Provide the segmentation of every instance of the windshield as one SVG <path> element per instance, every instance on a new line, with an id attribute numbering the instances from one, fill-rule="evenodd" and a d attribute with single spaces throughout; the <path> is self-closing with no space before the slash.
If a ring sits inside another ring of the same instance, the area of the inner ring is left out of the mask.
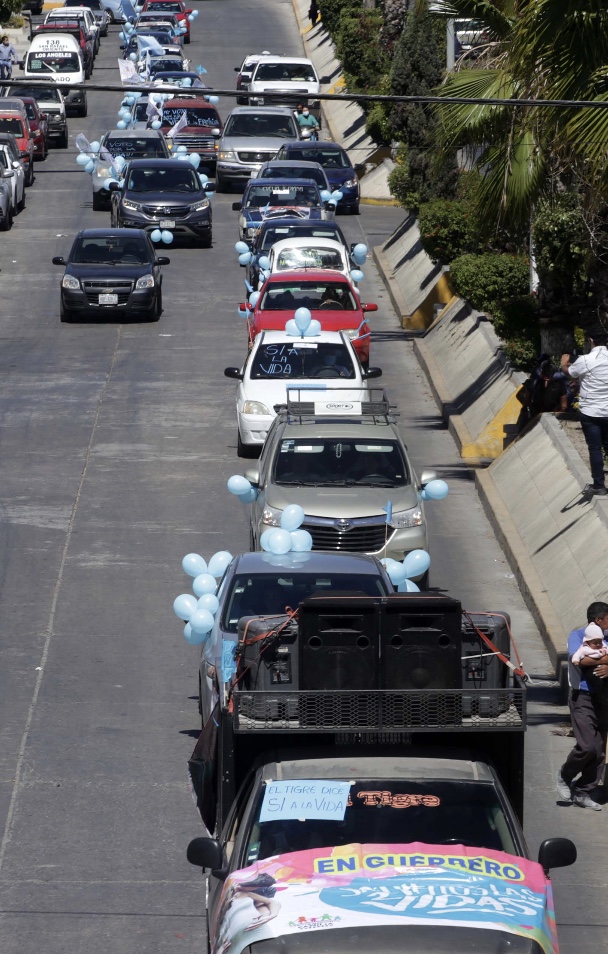
<path id="1" fill-rule="evenodd" d="M 147 264 L 150 260 L 150 254 L 146 242 L 139 236 L 130 235 L 126 237 L 109 236 L 85 237 L 76 240 L 74 244 L 70 258 L 72 262 L 80 264 L 90 263 L 119 265 L 124 264 Z"/>
<path id="2" fill-rule="evenodd" d="M 161 59 L 151 61 L 149 70 L 151 74 L 155 74 L 157 72 L 171 71 L 178 72 L 184 67 L 184 61 L 179 58 L 159 58 Z"/>
<path id="3" fill-rule="evenodd" d="M 296 63 L 282 62 L 280 63 L 260 63 L 254 77 L 254 81 L 285 82 L 296 82 L 296 81 L 313 83 L 317 82 L 317 78 L 311 65 L 303 63 Z"/>
<path id="4" fill-rule="evenodd" d="M 27 71 L 47 74 L 68 73 L 80 72 L 81 68 L 79 55 L 75 52 L 54 52 L 50 53 L 41 52 L 37 53 L 28 53 Z"/>
<path id="5" fill-rule="evenodd" d="M 317 168 L 301 167 L 295 165 L 288 167 L 271 167 L 261 172 L 260 178 L 264 178 L 303 179 L 311 179 L 323 188 L 327 188 L 327 183 L 326 178 L 322 170 Z"/>
<path id="6" fill-rule="evenodd" d="M 161 158 L 166 156 L 166 152 L 163 141 L 158 137 L 152 138 L 108 138 L 103 144 L 114 157 L 122 156 L 126 159 L 136 158 L 157 157 Z"/>
<path id="7" fill-rule="evenodd" d="M 338 250 L 331 248 L 324 248 L 316 245 L 308 247 L 292 247 L 282 249 L 276 256 L 275 266 L 276 270 L 286 270 L 302 268 L 324 268 L 341 270 L 345 268 L 342 256 Z"/>
<path id="8" fill-rule="evenodd" d="M 291 117 L 284 115 L 268 114 L 270 113 L 256 115 L 250 113 L 246 114 L 239 114 L 229 117 L 225 130 L 225 136 L 241 136 L 257 138 L 269 137 L 284 138 L 297 138 L 297 132 Z"/>
<path id="9" fill-rule="evenodd" d="M 9 91 L 9 95 L 23 96 L 33 98 L 38 102 L 45 101 L 60 103 L 60 92 L 54 87 L 14 87 Z"/>
<path id="10" fill-rule="evenodd" d="M 127 190 L 138 193 L 193 193 L 201 191 L 200 183 L 193 170 L 185 168 L 181 169 L 146 169 L 138 168 L 130 172 L 127 186 Z"/>
<path id="11" fill-rule="evenodd" d="M 318 189 L 313 185 L 290 185 L 281 186 L 253 186 L 248 190 L 244 205 L 245 209 L 288 206 L 320 206 L 320 200 Z"/>
<path id="12" fill-rule="evenodd" d="M 303 238 L 313 237 L 323 239 L 328 239 L 340 241 L 340 236 L 336 227 L 330 228 L 319 223 L 310 223 L 306 222 L 298 225 L 270 225 L 262 228 L 255 246 L 265 251 L 269 250 L 275 243 L 281 240 L 294 237 Z"/>
<path id="13" fill-rule="evenodd" d="M 372 596 L 387 595 L 386 586 L 381 578 L 372 574 L 325 573 L 321 574 L 299 572 L 295 574 L 287 569 L 273 574 L 235 575 L 230 591 L 226 599 L 222 623 L 222 628 L 226 631 L 236 634 L 239 618 L 248 615 L 268 615 L 284 613 L 286 606 L 296 607 L 305 599 L 312 595 L 323 596 L 335 592 Z"/>
<path id="14" fill-rule="evenodd" d="M 286 439 L 281 442 L 274 464 L 274 482 L 279 485 L 349 486 L 394 488 L 405 486 L 410 480 L 403 454 L 397 443 L 390 440 L 383 441 L 362 439 L 318 438 L 305 439 Z"/>
<path id="15" fill-rule="evenodd" d="M 150 12 L 158 12 L 181 13 L 182 11 L 181 3 L 176 0 L 154 0 L 154 2 L 148 4 L 146 10 Z"/>
<path id="16" fill-rule="evenodd" d="M 437 780 L 344 780 L 351 782 L 349 796 L 343 820 L 287 819 L 259 822 L 263 800 L 263 790 L 260 794 L 246 846 L 246 864 L 276 855 L 324 847 L 330 848 L 352 844 L 408 845 L 417 842 L 436 845 L 463 845 L 520 854 L 495 789 L 491 783 Z M 295 792 L 301 786 L 301 780 L 293 780 Z"/>
<path id="17" fill-rule="evenodd" d="M 163 109 L 163 126 L 167 125 L 172 126 L 176 124 L 181 118 L 186 112 L 187 126 L 192 127 L 218 128 L 220 124 L 219 116 L 212 108 L 198 107 L 191 107 L 187 109 L 180 107 L 173 108 L 165 102 Z"/>
<path id="18" fill-rule="evenodd" d="M 250 376 L 253 380 L 272 379 L 284 379 L 288 380 L 318 378 L 339 378 L 354 379 L 355 371 L 351 357 L 345 345 L 321 342 L 307 342 L 261 344 L 256 351 L 251 363 Z"/>
<path id="19" fill-rule="evenodd" d="M 20 120 L 16 118 L 0 118 L 0 132 L 6 133 L 10 133 L 20 138 L 24 138 L 24 131 Z"/>
<path id="20" fill-rule="evenodd" d="M 347 156 L 342 150 L 335 148 L 304 148 L 300 149 L 290 147 L 289 154 L 285 159 L 305 161 L 318 163 L 324 168 L 344 169 L 351 168 L 351 164 Z"/>
<path id="21" fill-rule="evenodd" d="M 318 282 L 314 281 L 303 281 L 301 282 L 274 282 L 268 285 L 261 302 L 260 310 L 294 310 L 299 307 L 306 307 L 310 309 L 346 310 L 353 311 L 357 308 L 354 297 L 347 284 L 329 281 Z"/>

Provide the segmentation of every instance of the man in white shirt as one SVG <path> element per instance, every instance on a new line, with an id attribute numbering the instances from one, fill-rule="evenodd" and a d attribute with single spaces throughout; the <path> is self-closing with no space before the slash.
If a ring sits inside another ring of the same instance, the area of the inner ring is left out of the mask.
<path id="1" fill-rule="evenodd" d="M 561 362 L 562 371 L 580 382 L 579 407 L 581 425 L 589 452 L 592 483 L 585 486 L 583 493 L 587 495 L 608 495 L 608 490 L 605 485 L 603 452 L 608 453 L 608 347 L 608 333 L 600 330 L 589 335 L 590 352 L 581 356 L 571 363 L 569 354 L 562 355 Z"/>

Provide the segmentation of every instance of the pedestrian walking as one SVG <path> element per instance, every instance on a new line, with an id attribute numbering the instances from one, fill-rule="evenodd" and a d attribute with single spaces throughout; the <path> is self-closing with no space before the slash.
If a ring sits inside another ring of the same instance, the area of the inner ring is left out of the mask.
<path id="1" fill-rule="evenodd" d="M 563 355 L 561 361 L 562 371 L 580 382 L 579 407 L 581 425 L 589 453 L 592 483 L 586 485 L 583 491 L 584 495 L 608 495 L 608 490 L 605 484 L 603 453 L 608 453 L 608 349 L 606 345 L 608 341 L 608 335 L 603 329 L 588 335 L 589 353 L 579 357 L 572 363 L 568 354 Z"/>
<path id="2" fill-rule="evenodd" d="M 7 80 L 11 78 L 12 66 L 12 62 L 17 63 L 19 59 L 16 48 L 10 43 L 8 35 L 2 35 L 0 42 L 0 80 Z"/>
<path id="3" fill-rule="evenodd" d="M 320 17 L 320 11 L 317 4 L 316 0 L 311 0 L 308 12 L 308 16 L 310 20 L 312 28 L 314 27 L 318 21 Z"/>
<path id="4" fill-rule="evenodd" d="M 576 744 L 557 773 L 557 791 L 561 799 L 571 802 L 580 807 L 600 811 L 602 806 L 593 797 L 603 785 L 606 759 L 606 738 L 608 727 L 608 707 L 604 701 L 600 680 L 608 679 L 608 654 L 599 660 L 588 655 L 582 657 L 578 651 L 583 647 L 587 626 L 571 632 L 568 638 L 568 674 L 570 689 L 569 705 Z M 608 603 L 599 601 L 591 604 L 587 610 L 587 624 L 595 623 L 604 634 L 608 629 Z M 573 664 L 572 659 L 577 653 L 578 665 Z"/>

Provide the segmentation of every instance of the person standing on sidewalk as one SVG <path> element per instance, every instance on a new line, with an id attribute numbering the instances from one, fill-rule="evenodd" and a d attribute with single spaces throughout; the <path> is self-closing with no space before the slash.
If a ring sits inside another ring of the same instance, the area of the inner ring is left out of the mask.
<path id="1" fill-rule="evenodd" d="M 594 692 L 593 679 L 608 679 L 608 655 L 604 663 L 588 656 L 580 659 L 578 666 L 573 665 L 572 657 L 583 645 L 586 626 L 569 633 L 568 642 L 568 674 L 570 690 L 569 706 L 576 744 L 557 773 L 557 790 L 560 798 L 583 808 L 601 810 L 601 805 L 591 796 L 602 786 L 606 764 L 606 738 L 608 727 L 608 708 L 599 692 Z M 587 610 L 587 624 L 594 623 L 604 632 L 608 631 L 608 603 L 599 601 L 591 604 Z"/>
<path id="2" fill-rule="evenodd" d="M 602 330 L 589 335 L 590 352 L 581 356 L 571 363 L 569 354 L 561 355 L 561 369 L 571 377 L 580 381 L 579 409 L 581 425 L 589 453 L 592 483 L 586 485 L 583 491 L 584 495 L 608 495 L 605 483 L 603 452 L 608 453 L 608 349 L 606 345 L 608 341 L 608 334 Z"/>

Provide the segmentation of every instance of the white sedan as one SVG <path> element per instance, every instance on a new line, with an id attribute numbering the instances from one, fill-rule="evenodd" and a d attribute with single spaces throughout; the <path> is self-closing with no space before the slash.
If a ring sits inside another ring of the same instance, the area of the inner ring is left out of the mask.
<path id="1" fill-rule="evenodd" d="M 264 331 L 256 337 L 243 368 L 230 367 L 225 369 L 225 376 L 238 380 L 236 399 L 238 434 L 238 452 L 241 457 L 258 456 L 270 426 L 276 414 L 275 406 L 287 403 L 287 389 L 299 389 L 314 401 L 316 414 L 331 413 L 330 405 L 338 400 L 361 401 L 368 389 L 367 380 L 381 376 L 380 368 L 363 370 L 350 340 L 344 332 L 322 332 L 314 337 L 295 338 L 283 331 Z"/>
<path id="2" fill-rule="evenodd" d="M 315 268 L 332 269 L 352 278 L 351 270 L 356 268 L 350 260 L 347 248 L 339 241 L 327 238 L 294 237 L 276 242 L 266 254 L 270 263 L 269 273 L 298 269 Z M 260 272 L 258 288 L 262 285 L 264 277 Z"/>

